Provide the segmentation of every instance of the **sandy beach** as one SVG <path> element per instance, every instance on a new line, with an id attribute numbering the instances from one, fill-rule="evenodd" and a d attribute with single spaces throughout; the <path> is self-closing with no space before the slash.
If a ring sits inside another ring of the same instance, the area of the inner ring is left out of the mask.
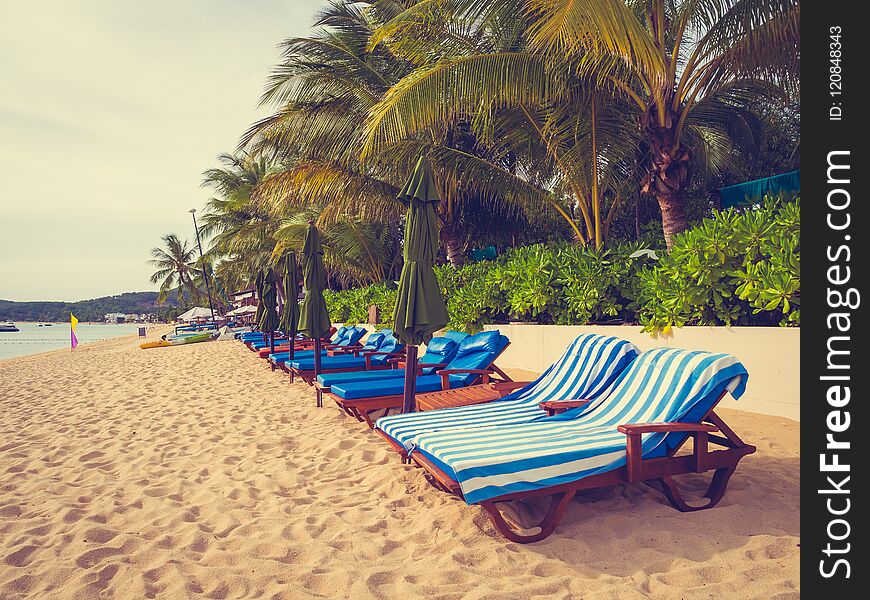
<path id="1" fill-rule="evenodd" d="M 548 598 L 799 598 L 799 423 L 730 409 L 721 411 L 731 427 L 759 451 L 742 462 L 718 508 L 681 514 L 644 486 L 623 486 L 579 494 L 553 537 L 526 547 L 500 538 L 481 510 L 433 488 L 417 469 L 403 464 L 375 434 L 330 406 L 317 410 L 312 389 L 275 372 L 238 342 L 218 342 L 143 351 L 134 336 L 0 362 L 0 598 L 382 598 L 481 599 Z"/>

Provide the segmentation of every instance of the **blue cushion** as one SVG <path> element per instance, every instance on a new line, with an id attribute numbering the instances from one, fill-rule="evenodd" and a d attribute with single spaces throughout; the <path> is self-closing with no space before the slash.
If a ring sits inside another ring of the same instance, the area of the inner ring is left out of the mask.
<path id="1" fill-rule="evenodd" d="M 385 369 L 387 370 L 365 371 L 356 371 L 337 373 L 327 373 L 318 375 L 317 380 L 320 385 L 326 387 L 339 384 L 361 381 L 373 381 L 385 379 L 400 378 L 404 378 L 405 371 L 397 369 Z"/>
<path id="2" fill-rule="evenodd" d="M 320 362 L 321 369 L 361 368 L 365 369 L 365 359 L 360 357 L 351 356 L 327 356 L 322 358 Z M 293 368 L 299 371 L 314 371 L 314 360 L 312 355 L 312 357 L 295 360 L 291 363 L 288 362 Z"/>
<path id="3" fill-rule="evenodd" d="M 500 338 L 504 337 L 496 330 L 494 331 L 484 331 L 468 337 L 460 342 L 457 354 L 457 359 L 466 354 L 479 351 L 496 352 L 500 351 L 504 346 Z"/>
<path id="4" fill-rule="evenodd" d="M 400 351 L 404 346 L 399 340 L 392 335 L 388 335 L 379 349 L 380 352 L 388 352 L 395 353 Z M 382 364 L 390 357 L 383 355 L 372 357 L 373 360 L 380 359 L 378 364 Z"/>
<path id="5" fill-rule="evenodd" d="M 469 334 L 464 332 L 460 332 L 452 330 L 447 330 L 443 335 L 438 337 L 442 337 L 454 340 L 458 343 L 465 339 L 465 338 L 469 337 Z"/>
<path id="6" fill-rule="evenodd" d="M 282 352 L 278 353 L 274 353 L 269 355 L 268 359 L 277 364 L 285 363 L 289 357 L 289 352 Z M 294 352 L 294 360 L 297 359 L 313 358 L 314 354 L 314 350 L 303 350 Z M 321 351 L 321 356 L 326 357 L 327 355 L 326 351 Z"/>
<path id="7" fill-rule="evenodd" d="M 496 331 L 484 331 L 469 337 L 461 342 L 456 356 L 445 369 L 487 369 L 493 362 L 498 355 L 508 344 L 510 340 Z M 451 385 L 459 387 L 471 384 L 479 376 L 472 373 L 450 375 Z"/>
<path id="8" fill-rule="evenodd" d="M 459 346 L 458 342 L 452 339 L 445 337 L 437 337 L 431 339 L 427 345 L 425 354 L 421 357 L 420 362 L 425 363 L 441 363 L 448 364 L 455 356 Z"/>
<path id="9" fill-rule="evenodd" d="M 384 342 L 387 337 L 383 332 L 377 332 L 369 335 L 363 347 L 370 350 L 379 349 Z"/>
<path id="10" fill-rule="evenodd" d="M 383 396 L 401 395 L 404 390 L 404 377 L 395 377 L 394 378 L 371 381 L 359 381 L 347 383 L 335 384 L 331 386 L 331 392 L 344 399 L 358 399 Z M 441 390 L 441 378 L 437 375 L 426 375 L 417 377 L 417 393 L 423 393 Z"/>
<path id="11" fill-rule="evenodd" d="M 347 346 L 351 346 L 357 343 L 368 331 L 363 327 L 355 327 L 348 330 L 346 338 L 338 345 Z"/>

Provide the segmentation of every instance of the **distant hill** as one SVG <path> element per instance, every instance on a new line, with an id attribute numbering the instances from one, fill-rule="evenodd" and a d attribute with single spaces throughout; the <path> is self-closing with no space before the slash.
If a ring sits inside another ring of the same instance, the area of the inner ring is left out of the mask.
<path id="1" fill-rule="evenodd" d="M 102 321 L 106 313 L 149 314 L 165 315 L 174 302 L 168 301 L 163 305 L 157 305 L 158 292 L 146 291 L 148 292 L 128 292 L 117 295 L 73 302 L 50 302 L 46 301 L 26 302 L 15 302 L 0 299 L 0 321 L 67 321 L 71 312 L 81 321 Z"/>

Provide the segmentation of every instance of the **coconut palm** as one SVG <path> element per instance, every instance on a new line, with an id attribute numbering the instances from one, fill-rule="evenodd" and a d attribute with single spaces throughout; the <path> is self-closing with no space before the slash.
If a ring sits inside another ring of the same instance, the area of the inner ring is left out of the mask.
<path id="1" fill-rule="evenodd" d="M 275 215 L 272 210 L 253 199 L 254 192 L 278 166 L 275 160 L 265 154 L 255 155 L 244 152 L 233 154 L 224 153 L 217 158 L 221 166 L 204 171 L 202 185 L 216 190 L 217 196 L 211 198 L 201 219 L 200 234 L 209 240 L 209 248 L 206 255 L 210 262 L 221 261 L 217 269 L 222 279 L 240 287 L 248 285 L 254 274 L 265 266 L 275 247 L 274 234 L 280 224 L 280 215 Z"/>
<path id="2" fill-rule="evenodd" d="M 276 113 L 253 126 L 242 140 L 254 148 L 279 153 L 289 166 L 285 171 L 267 179 L 256 194 L 274 205 L 290 205 L 301 208 L 313 203 L 323 206 L 319 224 L 357 219 L 388 225 L 397 221 L 403 209 L 394 197 L 421 154 L 427 154 L 436 174 L 442 200 L 437 210 L 441 223 L 442 242 L 448 260 L 455 265 L 462 262 L 463 246 L 462 217 L 465 203 L 493 207 L 493 214 L 515 214 L 544 204 L 559 212 L 577 228 L 558 196 L 515 175 L 515 158 L 481 139 L 474 124 L 460 118 L 441 119 L 416 136 L 407 136 L 375 152 L 363 152 L 363 134 L 372 110 L 397 83 L 414 74 L 426 61 L 443 58 L 449 52 L 477 52 L 482 47 L 512 48 L 516 41 L 507 26 L 500 32 L 480 31 L 476 26 L 453 21 L 448 15 L 441 15 L 442 21 L 433 24 L 432 30 L 415 36 L 415 44 L 382 43 L 374 36 L 379 27 L 408 10 L 412 2 L 378 2 L 368 5 L 346 0 L 332 3 L 318 20 L 319 30 L 311 37 L 286 40 L 283 61 L 274 69 L 262 101 L 279 107 Z M 454 44 L 437 44 L 438 36 L 449 30 Z"/>
<path id="3" fill-rule="evenodd" d="M 184 294 L 187 293 L 189 299 L 195 302 L 200 296 L 199 288 L 195 285 L 196 270 L 195 248 L 186 241 L 182 241 L 174 234 L 168 234 L 162 237 L 163 247 L 156 247 L 151 250 L 152 259 L 147 262 L 158 269 L 150 277 L 151 283 L 160 284 L 158 302 L 165 302 L 173 290 L 177 291 L 178 300 L 180 305 L 184 300 Z"/>
<path id="4" fill-rule="evenodd" d="M 277 243 L 272 257 L 279 258 L 289 250 L 301 252 L 309 220 L 325 223 L 319 227 L 324 254 L 324 266 L 329 280 L 345 286 L 353 284 L 364 285 L 395 279 L 401 269 L 401 249 L 399 243 L 399 227 L 367 222 L 360 219 L 349 218 L 344 220 L 321 220 L 316 209 L 310 208 L 284 219 L 275 236 Z"/>
<path id="5" fill-rule="evenodd" d="M 436 124 L 449 115 L 463 114 L 474 123 L 487 122 L 497 108 L 538 106 L 545 110 L 563 105 L 574 76 L 629 103 L 637 117 L 633 143 L 640 144 L 644 169 L 640 190 L 655 195 L 662 213 L 662 224 L 668 248 L 675 234 L 686 228 L 684 193 L 689 184 L 692 165 L 715 169 L 728 168 L 728 154 L 751 142 L 755 122 L 748 106 L 763 96 L 780 96 L 796 91 L 799 61 L 799 0 L 466 0 L 426 0 L 404 10 L 384 25 L 377 38 L 389 40 L 411 32 L 414 23 L 430 23 L 439 13 L 450 13 L 455 20 L 477 23 L 481 29 L 496 29 L 513 15 L 522 14 L 527 20 L 528 51 L 493 52 L 443 59 L 415 71 L 391 88 L 370 114 L 363 153 L 375 152 Z"/>

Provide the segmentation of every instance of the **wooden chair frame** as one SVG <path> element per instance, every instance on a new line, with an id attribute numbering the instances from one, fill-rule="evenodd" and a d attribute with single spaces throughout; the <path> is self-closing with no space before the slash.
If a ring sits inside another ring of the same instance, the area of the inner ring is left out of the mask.
<path id="1" fill-rule="evenodd" d="M 344 412 L 362 422 L 366 423 L 370 428 L 374 429 L 373 414 L 382 411 L 382 416 L 386 415 L 396 408 L 401 409 L 403 405 L 404 395 L 400 394 L 356 399 L 344 399 L 325 389 L 318 390 L 318 406 L 322 406 L 322 397 L 328 394 Z M 470 373 L 476 375 L 472 383 L 479 379 L 482 384 L 489 384 L 492 377 L 497 376 L 502 382 L 512 382 L 511 378 L 495 364 L 498 359 L 511 343 L 507 343 L 498 354 L 494 356 L 487 369 L 450 369 L 436 370 L 436 374 L 440 374 L 442 381 L 442 392 L 450 389 L 449 374 Z M 437 368 L 443 364 L 426 364 L 418 365 L 418 376 L 421 372 L 421 368 Z"/>
<path id="2" fill-rule="evenodd" d="M 381 365 L 372 364 L 372 357 L 377 356 L 391 356 L 393 357 L 404 356 L 403 353 L 375 351 L 364 351 L 362 347 L 342 347 L 347 349 L 333 354 L 331 350 L 327 356 L 343 356 L 351 353 L 356 357 L 362 356 L 365 360 L 365 365 L 356 367 L 342 367 L 330 369 L 321 369 L 316 375 L 314 370 L 301 370 L 291 367 L 284 370 L 290 372 L 292 378 L 298 377 L 310 385 L 315 385 L 317 374 L 381 370 L 393 369 L 393 365 L 388 362 Z M 318 387 L 318 406 L 320 406 L 322 395 Z"/>
<path id="3" fill-rule="evenodd" d="M 624 467 L 568 483 L 535 490 L 506 494 L 480 503 L 493 525 L 505 538 L 518 543 L 531 543 L 539 541 L 551 535 L 562 518 L 570 502 L 578 491 L 622 484 L 642 483 L 660 491 L 676 510 L 687 512 L 712 508 L 722 499 L 731 476 L 742 458 L 757 451 L 755 446 L 747 444 L 713 411 L 724 396 L 724 391 L 699 423 L 652 423 L 619 425 L 616 430 L 626 435 L 627 462 Z M 551 494 L 550 505 L 545 515 L 537 525 L 540 531 L 531 535 L 522 534 L 510 526 L 496 507 L 495 503 Z M 644 459 L 642 455 L 642 434 L 651 432 L 686 433 L 687 437 L 664 457 Z M 711 481 L 704 495 L 706 501 L 701 505 L 688 504 L 673 477 L 682 474 L 707 472 L 714 471 Z M 412 452 L 409 459 L 425 470 L 433 483 L 442 490 L 462 497 L 460 485 L 424 455 Z M 693 453 L 686 455 L 675 455 L 691 436 L 693 440 Z M 407 453 L 397 442 L 382 432 L 377 432 L 395 449 L 407 457 Z M 725 449 L 709 450 L 712 443 Z"/>

